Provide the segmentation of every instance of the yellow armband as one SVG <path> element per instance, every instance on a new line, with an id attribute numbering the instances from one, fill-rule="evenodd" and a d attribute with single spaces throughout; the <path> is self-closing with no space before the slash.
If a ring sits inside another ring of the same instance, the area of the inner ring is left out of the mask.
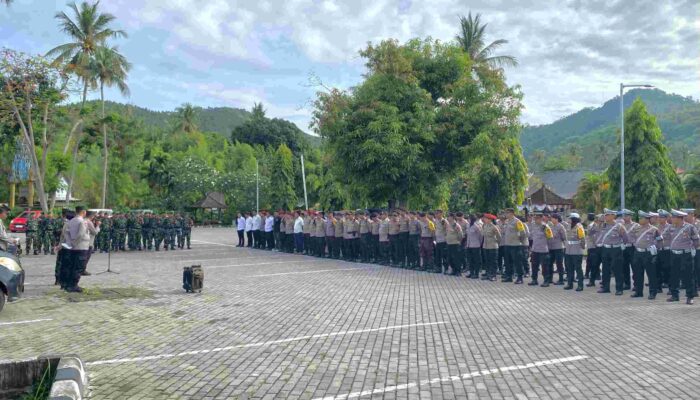
<path id="1" fill-rule="evenodd" d="M 577 234 L 579 239 L 584 239 L 585 237 L 585 232 L 582 226 L 579 225 L 577 228 Z"/>
<path id="2" fill-rule="evenodd" d="M 517 221 L 516 226 L 517 231 L 521 232 L 525 230 L 525 226 L 524 225 L 521 221 Z"/>
<path id="3" fill-rule="evenodd" d="M 551 239 L 553 238 L 553 234 L 551 229 L 549 227 L 545 227 L 545 236 L 547 239 Z"/>

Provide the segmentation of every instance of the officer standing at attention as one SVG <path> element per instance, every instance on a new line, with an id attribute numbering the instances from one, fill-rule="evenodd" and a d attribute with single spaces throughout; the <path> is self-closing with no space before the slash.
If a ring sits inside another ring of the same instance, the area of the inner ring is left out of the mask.
<path id="1" fill-rule="evenodd" d="M 515 217 L 514 209 L 509 208 L 505 210 L 506 214 L 506 220 L 503 229 L 504 241 L 505 247 L 504 251 L 505 263 L 505 271 L 503 277 L 502 282 L 513 282 L 514 273 L 516 277 L 515 284 L 523 284 L 523 271 L 521 258 L 521 245 L 523 237 L 527 235 L 526 229 L 522 221 Z"/>
<path id="2" fill-rule="evenodd" d="M 399 242 L 400 224 L 397 212 L 393 210 L 390 215 L 389 228 L 388 232 L 391 251 L 390 252 L 390 265 L 394 267 L 400 266 L 399 261 Z"/>
<path id="3" fill-rule="evenodd" d="M 634 280 L 633 285 L 634 293 L 630 296 L 634 298 L 643 297 L 644 285 L 644 277 L 646 272 L 649 283 L 649 300 L 655 299 L 658 287 L 656 267 L 656 257 L 659 249 L 663 244 L 662 236 L 656 227 L 650 223 L 651 214 L 643 211 L 638 211 L 639 222 L 629 233 L 630 242 L 633 244 L 634 252 L 632 263 Z"/>
<path id="4" fill-rule="evenodd" d="M 342 257 L 346 257 L 344 243 L 344 218 L 343 213 L 337 213 L 335 223 L 335 235 L 334 246 L 333 259 L 339 259 Z"/>
<path id="5" fill-rule="evenodd" d="M 398 247 L 399 255 L 398 253 L 399 265 L 400 267 L 405 268 L 407 267 L 406 259 L 408 243 L 410 218 L 408 213 L 403 210 L 399 210 L 399 234 L 398 238 L 399 242 Z"/>
<path id="6" fill-rule="evenodd" d="M 600 230 L 600 225 L 597 220 L 598 218 L 595 214 L 589 213 L 587 217 L 588 221 L 589 221 L 586 234 L 586 246 L 588 254 L 586 260 L 586 274 L 590 282 L 585 286 L 594 287 L 596 281 L 599 277 L 601 260 L 601 249 L 596 244 Z"/>
<path id="7" fill-rule="evenodd" d="M 391 247 L 390 243 L 389 234 L 390 221 L 387 216 L 383 211 L 379 218 L 378 230 L 379 250 L 379 254 L 378 258 L 381 260 L 380 264 L 386 266 L 390 265 L 390 259 Z"/>
<path id="8" fill-rule="evenodd" d="M 479 279 L 479 274 L 482 268 L 482 254 L 481 247 L 483 242 L 482 229 L 483 223 L 474 215 L 469 215 L 468 224 L 466 231 L 466 236 L 465 247 L 467 262 L 470 271 L 469 276 L 472 279 Z M 491 278 L 488 273 L 484 273 L 481 279 L 484 280 L 488 280 Z"/>
<path id="9" fill-rule="evenodd" d="M 669 284 L 671 296 L 667 301 L 672 302 L 679 301 L 679 290 L 681 279 L 686 292 L 686 304 L 692 305 L 696 290 L 693 263 L 693 258 L 700 241 L 696 227 L 684 221 L 687 214 L 683 212 L 671 209 L 672 224 L 669 230 L 669 234 L 671 241 L 669 246 L 671 251 L 669 264 L 670 280 Z"/>
<path id="10" fill-rule="evenodd" d="M 33 254 L 38 256 L 40 244 L 38 238 L 38 231 L 39 225 L 34 213 L 30 212 L 27 218 L 27 224 L 25 234 L 25 239 L 26 255 L 29 255 L 33 245 L 34 250 Z"/>
<path id="11" fill-rule="evenodd" d="M 697 219 L 695 209 L 687 208 L 685 209 L 681 209 L 681 211 L 687 213 L 686 222 L 687 222 L 695 226 L 700 234 L 700 220 Z M 695 297 L 697 297 L 698 291 L 698 286 L 700 286 L 700 256 L 697 255 L 697 248 L 695 253 L 693 265 L 694 265 L 695 277 L 696 286 Z"/>
<path id="12" fill-rule="evenodd" d="M 462 240 L 464 236 L 461 226 L 457 223 L 454 213 L 449 213 L 446 226 L 446 239 L 448 259 L 451 270 L 451 275 L 455 276 L 459 276 L 461 272 L 462 261 L 460 257 L 461 253 L 460 251 Z"/>
<path id="13" fill-rule="evenodd" d="M 582 263 L 584 251 L 587 244 L 585 232 L 578 213 L 572 213 L 569 215 L 570 223 L 566 231 L 566 237 L 565 262 L 567 273 L 567 284 L 563 289 L 568 290 L 573 289 L 574 274 L 575 274 L 577 285 L 576 291 L 583 291 L 584 277 L 582 267 Z"/>
<path id="14" fill-rule="evenodd" d="M 370 262 L 371 236 L 371 227 L 370 220 L 364 212 L 359 212 L 359 224 L 360 246 L 360 256 L 361 262 L 367 263 Z"/>
<path id="15" fill-rule="evenodd" d="M 436 243 L 434 260 L 435 264 L 435 268 L 437 271 L 444 272 L 447 267 L 447 261 L 446 252 L 447 248 L 446 237 L 446 226 L 447 222 L 443 215 L 443 210 L 436 210 L 434 223 L 435 227 L 435 241 Z"/>
<path id="16" fill-rule="evenodd" d="M 627 243 L 624 248 L 623 255 L 622 270 L 623 276 L 624 290 L 631 290 L 631 279 L 632 261 L 635 251 L 633 243 Z M 638 224 L 631 219 L 634 214 L 635 213 L 627 209 L 621 210 L 623 220 L 622 224 L 628 233 L 632 231 Z"/>
<path id="17" fill-rule="evenodd" d="M 420 223 L 415 212 L 411 212 L 410 214 L 407 250 L 407 259 L 409 268 L 414 269 L 419 269 L 420 265 L 419 247 L 420 245 L 420 236 L 421 228 Z"/>
<path id="18" fill-rule="evenodd" d="M 553 282 L 553 267 L 556 263 L 559 278 L 555 285 L 564 285 L 564 252 L 566 247 L 567 235 L 565 226 L 562 222 L 562 217 L 558 214 L 554 214 L 551 219 L 550 226 L 553 236 L 548 240 L 549 256 L 550 254 L 549 267 L 545 279 L 548 279 L 551 285 Z"/>
<path id="19" fill-rule="evenodd" d="M 497 263 L 499 245 L 501 241 L 501 234 L 499 228 L 493 223 L 497 218 L 495 215 L 487 213 L 483 215 L 482 220 L 483 225 L 481 231 L 483 238 L 483 248 L 485 267 L 485 273 L 488 280 L 492 281 L 496 281 Z"/>
<path id="20" fill-rule="evenodd" d="M 419 220 L 421 228 L 419 254 L 422 262 L 421 265 L 420 270 L 425 271 L 431 271 L 436 272 L 433 264 L 434 246 L 434 238 L 435 228 L 434 224 L 425 213 L 419 213 Z"/>
<path id="21" fill-rule="evenodd" d="M 534 218 L 534 222 L 531 227 L 530 234 L 530 238 L 532 241 L 532 250 L 531 282 L 527 284 L 530 286 L 538 286 L 538 272 L 542 269 L 543 280 L 542 287 L 548 287 L 551 281 L 551 274 L 547 271 L 550 270 L 548 240 L 552 238 L 553 234 L 551 229 L 543 220 L 543 214 L 540 212 L 533 213 Z"/>
<path id="22" fill-rule="evenodd" d="M 627 232 L 624 228 L 624 226 L 616 221 L 617 211 L 604 209 L 605 222 L 602 224 L 597 243 L 602 249 L 602 287 L 597 293 L 610 293 L 610 285 L 611 273 L 615 275 L 616 287 L 615 295 L 623 295 L 622 255 L 624 244 L 629 243 Z"/>
<path id="23" fill-rule="evenodd" d="M 663 240 L 663 248 L 657 256 L 657 271 L 659 279 L 659 288 L 658 293 L 663 293 L 663 289 L 664 287 L 668 288 L 669 283 L 670 255 L 670 244 L 671 240 L 670 231 L 672 223 L 670 223 L 671 215 L 669 212 L 663 209 L 657 210 L 658 216 L 658 223 L 657 227 L 661 233 Z"/>

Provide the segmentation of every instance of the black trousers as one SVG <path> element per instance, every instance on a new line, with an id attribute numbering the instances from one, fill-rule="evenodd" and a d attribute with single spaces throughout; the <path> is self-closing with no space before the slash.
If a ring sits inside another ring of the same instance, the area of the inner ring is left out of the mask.
<path id="1" fill-rule="evenodd" d="M 398 265 L 399 263 L 399 237 L 398 233 L 393 235 L 388 235 L 390 246 L 390 254 L 391 252 L 390 259 L 390 263 L 393 265 Z"/>
<path id="2" fill-rule="evenodd" d="M 247 240 L 247 247 L 253 247 L 253 231 L 248 231 L 246 232 Z"/>
<path id="3" fill-rule="evenodd" d="M 623 284 L 622 265 L 623 250 L 620 247 L 610 248 L 601 247 L 602 252 L 601 256 L 602 262 L 602 289 L 608 291 L 610 290 L 610 285 L 611 275 L 615 275 L 616 291 L 622 291 L 624 286 Z"/>
<path id="4" fill-rule="evenodd" d="M 632 263 L 635 251 L 636 251 L 633 246 L 624 248 L 623 252 L 622 269 L 622 277 L 623 283 L 625 288 L 631 288 L 631 277 Z"/>
<path id="5" fill-rule="evenodd" d="M 460 257 L 461 253 L 460 249 L 462 244 L 447 244 L 447 250 L 449 265 L 452 271 L 452 274 L 456 275 L 461 273 L 462 261 Z"/>
<path id="6" fill-rule="evenodd" d="M 486 275 L 490 278 L 495 278 L 496 276 L 499 253 L 498 249 L 483 249 L 484 265 L 485 265 Z"/>
<path id="7" fill-rule="evenodd" d="M 266 241 L 267 248 L 268 250 L 272 250 L 275 246 L 275 240 L 274 235 L 272 231 L 268 232 L 264 232 L 265 237 Z"/>
<path id="8" fill-rule="evenodd" d="M 435 264 L 435 269 L 441 271 L 447 268 L 446 262 L 447 254 L 447 242 L 436 242 L 434 262 Z"/>
<path id="9" fill-rule="evenodd" d="M 644 287 L 644 277 L 646 272 L 649 283 L 649 295 L 657 295 L 658 286 L 656 266 L 657 264 L 656 256 L 653 256 L 649 251 L 641 252 L 634 250 L 632 266 L 634 271 L 634 282 L 633 289 L 636 294 L 643 295 Z"/>
<path id="10" fill-rule="evenodd" d="M 380 243 L 379 241 L 379 256 L 382 264 L 384 265 L 388 265 L 390 264 L 390 260 L 391 246 L 389 241 L 383 242 L 385 241 L 381 241 Z"/>
<path id="11" fill-rule="evenodd" d="M 400 232 L 398 235 L 398 264 L 404 267 L 406 266 L 406 261 L 409 233 L 407 232 Z"/>
<path id="12" fill-rule="evenodd" d="M 504 279 L 512 279 L 516 275 L 519 279 L 523 277 L 523 271 L 521 257 L 522 252 L 521 250 L 521 246 L 503 246 L 504 249 L 505 263 Z"/>
<path id="13" fill-rule="evenodd" d="M 669 272 L 670 281 L 669 286 L 672 297 L 679 297 L 679 289 L 681 281 L 682 281 L 685 288 L 687 298 L 691 298 L 695 297 L 696 288 L 695 283 L 694 264 L 692 255 L 689 253 L 675 254 L 671 250 Z"/>
<path id="14" fill-rule="evenodd" d="M 254 230 L 253 232 L 254 242 L 253 246 L 259 249 L 264 248 L 265 242 L 263 238 L 263 233 L 265 232 L 258 230 Z"/>
<path id="15" fill-rule="evenodd" d="M 545 278 L 551 283 L 553 279 L 553 275 L 554 271 L 553 268 L 556 263 L 557 268 L 557 272 L 559 276 L 559 282 L 563 282 L 564 268 L 564 249 L 554 249 L 549 251 L 549 264 Z"/>
<path id="16" fill-rule="evenodd" d="M 481 270 L 482 266 L 482 259 L 481 248 L 466 248 L 466 256 L 468 263 L 471 278 L 477 277 Z"/>
<path id="17" fill-rule="evenodd" d="M 238 238 L 238 245 L 240 246 L 244 246 L 245 242 L 244 235 L 244 230 L 237 230 Z M 149 244 L 149 250 L 150 248 L 150 242 Z"/>
<path id="18" fill-rule="evenodd" d="M 506 251 L 505 246 L 500 246 L 497 250 L 497 270 L 502 271 L 505 265 L 506 253 Z"/>
<path id="19" fill-rule="evenodd" d="M 541 268 L 543 276 L 543 280 L 548 283 L 546 269 L 549 264 L 549 253 L 532 252 L 531 255 L 532 264 L 531 269 L 531 278 L 533 282 L 537 282 L 540 269 Z"/>
<path id="20" fill-rule="evenodd" d="M 593 284 L 600 279 L 600 267 L 602 259 L 602 248 L 596 247 L 588 249 L 588 255 L 586 261 L 586 268 L 589 278 L 590 282 Z"/>
<path id="21" fill-rule="evenodd" d="M 564 258 L 565 258 L 565 263 L 567 274 L 567 282 L 568 286 L 572 286 L 575 278 L 578 287 L 583 287 L 584 280 L 584 276 L 582 267 L 583 255 L 571 255 L 567 254 Z"/>
<path id="22" fill-rule="evenodd" d="M 419 266 L 420 262 L 419 252 L 420 240 L 420 235 L 418 234 L 411 235 L 409 234 L 408 238 L 406 258 L 409 266 L 415 268 Z"/>
<path id="23" fill-rule="evenodd" d="M 660 250 L 657 256 L 657 267 L 658 287 L 658 291 L 662 293 L 663 285 L 669 285 L 670 279 L 670 275 L 669 268 L 671 251 L 667 249 L 664 250 Z"/>
<path id="24" fill-rule="evenodd" d="M 89 260 L 89 254 L 90 250 L 69 250 L 69 268 L 66 275 L 67 280 L 65 283 L 67 288 L 74 288 L 78 286 L 81 277 L 81 273 L 83 272 L 87 265 L 87 261 Z"/>
<path id="25" fill-rule="evenodd" d="M 363 262 L 369 262 L 371 257 L 371 233 L 362 233 L 360 240 L 360 257 Z"/>
<path id="26" fill-rule="evenodd" d="M 529 272 L 529 256 L 530 252 L 529 250 L 529 246 L 521 246 L 521 251 L 522 253 L 520 258 L 523 270 L 524 275 L 528 274 Z"/>

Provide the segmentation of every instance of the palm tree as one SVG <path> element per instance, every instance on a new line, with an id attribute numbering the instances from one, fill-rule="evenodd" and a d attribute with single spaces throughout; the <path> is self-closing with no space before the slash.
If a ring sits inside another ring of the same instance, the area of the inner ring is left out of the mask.
<path id="1" fill-rule="evenodd" d="M 700 206 L 700 164 L 696 164 L 690 171 L 688 171 L 683 179 L 683 183 L 685 188 L 687 198 L 697 207 Z"/>
<path id="2" fill-rule="evenodd" d="M 198 129 L 197 123 L 198 117 L 196 108 L 189 103 L 185 103 L 184 105 L 176 109 L 178 121 L 177 121 L 176 130 L 183 132 L 189 133 L 196 132 Z"/>
<path id="3" fill-rule="evenodd" d="M 88 87 L 96 81 L 90 66 L 96 52 L 101 47 L 105 47 L 108 39 L 128 36 L 123 30 L 114 30 L 108 26 L 117 18 L 111 14 L 98 12 L 99 0 L 91 4 L 84 0 L 79 8 L 75 3 L 68 6 L 74 13 L 74 19 L 64 12 L 57 13 L 55 17 L 59 22 L 59 26 L 63 32 L 69 35 L 72 41 L 58 46 L 50 50 L 46 55 L 54 58 L 54 64 L 59 65 L 67 63 L 67 72 L 75 74 L 83 85 L 81 109 L 81 115 L 85 105 Z M 71 193 L 74 179 L 82 130 L 82 116 L 75 127 L 81 126 L 81 130 L 72 130 L 63 153 L 67 152 L 74 131 L 76 136 L 73 152 L 73 165 L 67 191 L 67 202 L 70 202 Z"/>
<path id="4" fill-rule="evenodd" d="M 605 206 L 604 201 L 610 188 L 610 184 L 606 172 L 596 174 L 592 173 L 587 174 L 580 183 L 574 198 L 574 201 L 577 208 L 581 210 L 586 210 L 589 212 L 601 212 Z"/>
<path id="5" fill-rule="evenodd" d="M 105 117 L 105 107 L 104 90 L 105 86 L 110 87 L 116 86 L 123 96 L 129 96 L 129 89 L 125 81 L 131 66 L 124 56 L 119 53 L 116 47 L 111 48 L 107 47 L 99 47 L 95 53 L 91 64 L 89 68 L 100 89 L 103 144 L 104 157 L 103 164 L 103 178 L 102 187 L 101 208 L 105 208 L 107 192 L 108 154 L 108 141 Z"/>
<path id="6" fill-rule="evenodd" d="M 461 31 L 456 37 L 457 41 L 466 53 L 468 53 L 474 64 L 474 68 L 485 67 L 493 69 L 498 69 L 507 66 L 517 66 L 518 63 L 515 57 L 507 55 L 494 55 L 493 53 L 501 46 L 509 42 L 503 39 L 496 40 L 485 46 L 485 30 L 488 24 L 482 24 L 479 13 L 472 17 L 471 11 L 467 17 L 460 17 L 460 23 Z"/>

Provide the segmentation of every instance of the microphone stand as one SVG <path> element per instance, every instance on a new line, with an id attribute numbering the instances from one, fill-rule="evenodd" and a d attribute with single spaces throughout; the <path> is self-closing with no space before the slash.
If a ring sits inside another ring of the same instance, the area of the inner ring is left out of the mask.
<path id="1" fill-rule="evenodd" d="M 112 243 L 112 239 L 113 225 L 110 229 L 108 240 L 108 266 L 107 270 L 99 273 L 97 275 L 103 274 L 107 273 L 120 274 L 119 272 L 111 270 L 111 255 Z"/>

